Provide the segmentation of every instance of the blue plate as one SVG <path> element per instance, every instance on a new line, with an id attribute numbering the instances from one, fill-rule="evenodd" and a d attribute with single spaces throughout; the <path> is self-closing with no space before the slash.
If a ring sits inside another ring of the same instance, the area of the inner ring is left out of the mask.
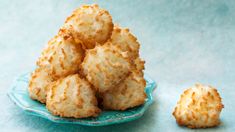
<path id="1" fill-rule="evenodd" d="M 77 124 L 89 126 L 101 126 L 114 124 L 126 122 L 134 120 L 140 118 L 151 104 L 153 103 L 153 100 L 152 93 L 156 86 L 156 84 L 150 77 L 146 76 L 145 75 L 146 82 L 147 80 L 147 85 L 145 90 L 147 94 L 147 98 L 145 104 L 141 105 L 141 106 L 130 109 L 123 111 L 103 111 L 98 117 L 92 118 L 74 119 L 76 118 L 63 118 L 56 116 L 52 115 L 46 108 L 45 105 L 33 100 L 29 97 L 27 89 L 28 89 L 28 82 L 30 74 L 31 73 L 27 73 L 27 74 L 22 75 L 16 79 L 16 80 L 8 93 L 8 95 L 12 100 L 17 105 L 25 111 L 26 113 L 44 118 L 54 122 L 60 123 L 64 123 Z"/>

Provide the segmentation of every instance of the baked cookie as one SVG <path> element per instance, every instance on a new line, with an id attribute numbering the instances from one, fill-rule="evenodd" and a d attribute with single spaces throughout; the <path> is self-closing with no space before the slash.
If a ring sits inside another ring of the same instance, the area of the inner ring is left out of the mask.
<path id="1" fill-rule="evenodd" d="M 220 121 L 219 120 L 220 113 L 223 107 L 222 101 L 220 96 L 216 89 L 211 86 L 208 86 L 200 84 L 196 84 L 196 85 L 188 89 L 181 95 L 180 99 L 177 104 L 177 105 L 174 110 L 173 115 L 176 119 L 176 120 L 179 125 L 186 126 L 190 128 L 200 128 L 213 127 L 219 125 Z"/>
<path id="2" fill-rule="evenodd" d="M 125 52 L 119 52 L 119 50 L 115 49 L 114 48 L 107 45 L 102 45 L 104 46 L 97 46 L 93 49 L 90 50 L 86 52 L 86 55 L 83 62 L 81 66 L 82 72 L 90 83 L 95 86 L 96 89 L 101 93 L 106 91 L 117 85 L 120 82 L 128 76 L 131 71 L 132 64 L 130 59 L 127 56 Z"/>
<path id="3" fill-rule="evenodd" d="M 46 101 L 46 96 L 48 89 L 48 85 L 50 85 L 53 81 L 54 79 L 50 76 L 48 71 L 45 68 L 41 67 L 39 68 L 38 68 L 34 71 L 32 72 L 31 77 L 29 81 L 29 85 L 28 90 L 29 94 L 32 99 L 40 101 L 41 103 L 45 103 Z"/>
<path id="4" fill-rule="evenodd" d="M 98 104 L 95 95 L 95 93 L 90 84 L 85 80 L 81 78 L 80 78 L 78 74 L 73 74 L 75 75 L 70 75 L 65 78 L 61 79 L 58 80 L 51 85 L 50 85 L 48 94 L 47 95 L 46 108 L 54 115 L 58 115 L 62 117 L 72 117 L 76 118 L 93 117 L 97 116 L 101 111 L 100 110 L 97 106 Z"/>
<path id="5" fill-rule="evenodd" d="M 85 5 L 75 10 L 72 14 L 72 15 L 67 18 L 64 25 L 63 24 L 62 29 L 64 29 L 71 33 L 74 37 L 75 38 L 77 38 L 83 42 L 83 47 L 87 49 L 89 49 L 94 48 L 97 43 L 102 44 L 104 44 L 110 37 L 112 33 L 113 27 L 112 17 L 111 16 L 108 11 L 105 10 L 100 8 L 99 7 L 99 6 L 95 4 L 93 5 Z"/>
<path id="6" fill-rule="evenodd" d="M 37 62 L 37 64 L 39 67 L 43 67 L 47 68 L 51 75 L 55 78 L 65 77 L 66 76 L 72 74 L 77 73 L 79 69 L 79 65 L 80 65 L 84 57 L 84 50 L 82 49 L 81 42 L 79 43 L 75 43 L 73 38 L 70 36 L 63 36 L 61 32 L 60 34 L 56 36 L 49 41 L 47 46 L 43 51 L 40 57 Z"/>

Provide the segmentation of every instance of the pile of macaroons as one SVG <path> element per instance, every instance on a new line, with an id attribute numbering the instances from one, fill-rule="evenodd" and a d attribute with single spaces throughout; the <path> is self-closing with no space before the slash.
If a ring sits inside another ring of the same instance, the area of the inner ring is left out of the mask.
<path id="1" fill-rule="evenodd" d="M 144 61 L 139 58 L 139 50 L 140 46 L 133 34 L 130 33 L 128 29 L 113 24 L 111 16 L 108 11 L 102 9 L 97 5 L 84 5 L 73 12 L 71 16 L 68 17 L 58 32 L 48 43 L 46 47 L 43 51 L 37 62 L 37 69 L 31 74 L 31 78 L 29 84 L 29 94 L 31 98 L 46 104 L 47 109 L 53 114 L 63 117 L 72 117 L 76 118 L 93 117 L 97 116 L 101 111 L 101 109 L 118 110 L 125 110 L 143 104 L 146 98 L 145 88 L 146 84 L 143 74 L 144 66 Z"/>

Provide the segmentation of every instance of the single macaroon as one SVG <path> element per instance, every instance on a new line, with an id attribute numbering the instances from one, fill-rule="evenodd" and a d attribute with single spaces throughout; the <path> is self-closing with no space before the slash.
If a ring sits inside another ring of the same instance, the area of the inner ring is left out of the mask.
<path id="1" fill-rule="evenodd" d="M 111 44 L 120 48 L 123 52 L 127 51 L 131 58 L 135 59 L 136 58 L 139 56 L 139 50 L 140 46 L 139 42 L 138 42 L 136 37 L 132 34 L 130 33 L 129 29 L 125 28 L 122 28 L 116 25 L 115 24 L 110 40 L 108 41 L 112 43 Z"/>
<path id="2" fill-rule="evenodd" d="M 142 75 L 136 72 L 132 72 L 124 81 L 117 86 L 110 90 L 102 94 L 102 102 L 103 106 L 105 109 L 114 110 L 125 110 L 129 108 L 132 108 L 139 105 L 144 104 L 146 97 L 145 89 L 146 83 L 146 82 Z"/>
<path id="3" fill-rule="evenodd" d="M 126 52 L 120 52 L 116 49 L 107 45 L 102 45 L 104 46 L 97 46 L 93 49 L 88 50 L 81 66 L 82 72 L 82 73 L 87 79 L 98 91 L 99 92 L 104 92 L 116 86 L 116 85 L 127 77 L 131 71 L 132 65 L 131 59 L 127 57 Z"/>
<path id="4" fill-rule="evenodd" d="M 97 106 L 98 104 L 95 95 L 95 93 L 90 84 L 84 79 L 80 78 L 78 74 L 73 74 L 75 75 L 70 75 L 65 78 L 61 79 L 58 80 L 51 85 L 50 85 L 48 94 L 47 95 L 46 107 L 53 115 L 57 115 L 63 117 L 86 118 L 84 117 L 96 117 L 101 111 Z"/>
<path id="5" fill-rule="evenodd" d="M 53 81 L 54 79 L 50 76 L 48 71 L 44 68 L 40 67 L 41 68 L 38 68 L 34 71 L 32 72 L 31 77 L 29 81 L 29 85 L 28 90 L 29 94 L 32 99 L 40 101 L 41 103 L 45 103 L 46 101 L 46 96 L 48 89 L 48 85 L 50 85 Z"/>
<path id="6" fill-rule="evenodd" d="M 141 71 L 145 68 L 142 65 L 145 63 L 139 58 L 138 58 L 136 65 L 137 65 L 135 70 L 133 70 L 131 74 L 123 81 L 118 85 L 112 89 L 102 94 L 101 93 L 103 107 L 106 109 L 115 110 L 123 110 L 144 104 L 146 97 L 145 89 L 146 85 L 146 82 L 143 76 L 143 71 Z"/>
<path id="7" fill-rule="evenodd" d="M 196 84 L 196 85 L 188 89 L 181 95 L 180 99 L 177 104 L 177 105 L 174 110 L 173 115 L 176 119 L 176 120 L 179 125 L 186 126 L 190 128 L 201 128 L 214 127 L 220 124 L 220 120 L 219 119 L 220 113 L 223 107 L 222 100 L 219 94 L 216 89 L 211 86 L 208 86 L 200 84 Z"/>
<path id="8" fill-rule="evenodd" d="M 63 24 L 62 29 L 68 30 L 74 37 L 75 38 L 77 38 L 82 41 L 84 45 L 83 46 L 84 48 L 89 49 L 94 48 L 96 44 L 104 44 L 110 37 L 112 33 L 113 27 L 112 17 L 111 16 L 107 10 L 101 9 L 98 5 L 94 4 L 95 5 L 85 5 L 73 11 L 72 15 L 67 18 L 64 25 Z"/>
<path id="9" fill-rule="evenodd" d="M 65 77 L 66 76 L 72 74 L 77 73 L 79 69 L 79 65 L 80 65 L 84 57 L 84 51 L 82 48 L 82 42 L 78 43 L 78 42 L 75 43 L 73 38 L 74 37 L 70 36 L 63 35 L 63 32 L 59 32 L 61 33 L 57 35 L 49 41 L 47 46 L 43 51 L 40 57 L 37 62 L 37 64 L 39 67 L 43 67 L 47 68 L 51 75 L 55 78 Z"/>

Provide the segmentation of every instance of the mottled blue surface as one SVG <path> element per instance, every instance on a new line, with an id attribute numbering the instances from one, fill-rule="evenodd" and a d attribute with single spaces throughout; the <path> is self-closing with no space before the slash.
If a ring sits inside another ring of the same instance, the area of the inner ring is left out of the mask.
<path id="1" fill-rule="evenodd" d="M 148 131 L 190 131 L 190 129 L 179 127 L 171 114 L 174 107 L 180 95 L 184 89 L 198 82 L 215 86 L 221 95 L 225 106 L 221 114 L 222 124 L 217 128 L 198 130 L 201 131 L 234 131 L 235 127 L 235 43 L 235 0 L 230 0 L 226 1 L 222 0 L 139 0 L 132 1 L 128 0 L 108 0 L 90 1 L 66 0 L 62 1 L 50 0 L 0 0 L 0 55 L 0 100 L 1 104 L 0 111 L 0 131 L 81 131 L 105 131 L 128 132 L 133 131 L 137 132 Z M 6 94 L 16 76 L 26 72 L 33 68 L 36 60 L 45 44 L 57 31 L 71 11 L 78 7 L 84 2 L 89 3 L 99 3 L 101 7 L 108 9 L 112 15 L 115 22 L 127 27 L 136 35 L 141 45 L 141 54 L 146 61 L 146 72 L 158 82 L 158 87 L 155 91 L 155 102 L 145 114 L 143 117 L 135 121 L 123 124 L 103 127 L 88 127 L 76 125 L 69 125 L 57 124 L 38 117 L 28 115 L 10 101 Z"/>

